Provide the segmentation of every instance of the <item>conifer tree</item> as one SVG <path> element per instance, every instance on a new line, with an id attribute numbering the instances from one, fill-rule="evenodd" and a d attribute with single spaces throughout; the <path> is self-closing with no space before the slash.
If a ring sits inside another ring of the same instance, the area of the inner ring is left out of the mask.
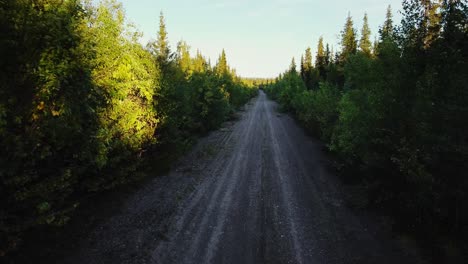
<path id="1" fill-rule="evenodd" d="M 293 57 L 290 65 L 289 70 L 290 73 L 295 73 L 296 75 L 297 71 L 297 66 L 295 60 L 295 58 Z"/>
<path id="2" fill-rule="evenodd" d="M 341 41 L 342 49 L 341 56 L 341 60 L 346 61 L 346 60 L 349 56 L 350 55 L 355 54 L 357 49 L 356 32 L 351 15 L 348 12 L 348 16 L 343 30 L 341 33 L 341 37 L 342 37 Z"/>
<path id="3" fill-rule="evenodd" d="M 167 35 L 168 35 L 166 28 L 165 20 L 164 17 L 163 12 L 160 13 L 159 24 L 159 29 L 157 39 L 155 44 L 154 42 L 154 51 L 157 57 L 157 61 L 159 62 L 161 66 L 167 65 L 170 59 L 170 49 Z"/>
<path id="4" fill-rule="evenodd" d="M 332 62 L 332 51 L 331 51 L 328 43 L 326 44 L 325 59 L 325 64 L 328 65 Z"/>
<path id="5" fill-rule="evenodd" d="M 304 56 L 302 54 L 301 56 L 300 71 L 301 78 L 305 81 L 306 75 L 305 64 L 304 60 Z"/>
<path id="6" fill-rule="evenodd" d="M 313 67 L 312 64 L 312 56 L 311 49 L 312 48 L 308 47 L 305 52 L 304 61 L 304 72 L 307 74 L 309 74 L 311 71 Z"/>
<path id="7" fill-rule="evenodd" d="M 326 54 L 324 49 L 323 38 L 324 37 L 320 37 L 318 43 L 317 47 L 317 51 L 315 65 L 316 68 L 319 72 L 319 76 L 320 76 L 322 80 L 325 79 L 326 75 Z"/>
<path id="8" fill-rule="evenodd" d="M 359 45 L 360 45 L 360 50 L 365 54 L 369 56 L 371 55 L 371 44 L 372 46 L 370 39 L 371 32 L 368 23 L 368 21 L 367 12 L 364 16 L 363 22 L 363 26 L 361 32 L 361 37 Z"/>
<path id="9" fill-rule="evenodd" d="M 385 21 L 383 25 L 379 31 L 381 41 L 387 38 L 393 38 L 394 31 L 393 24 L 393 17 L 392 12 L 390 4 L 387 8 L 386 17 Z"/>
<path id="10" fill-rule="evenodd" d="M 177 57 L 176 59 L 179 66 L 181 70 L 189 76 L 192 72 L 192 64 L 190 54 L 190 47 L 185 41 L 181 41 L 178 43 L 177 50 Z"/>
<path id="11" fill-rule="evenodd" d="M 377 56 L 378 52 L 379 42 L 377 38 L 377 36 L 374 40 L 372 47 L 372 54 L 374 57 Z"/>
<path id="12" fill-rule="evenodd" d="M 229 73 L 229 69 L 227 64 L 226 53 L 225 55 L 225 50 L 223 49 L 221 54 L 215 67 L 216 70 L 215 71 L 217 75 L 221 76 L 225 74 Z"/>
<path id="13" fill-rule="evenodd" d="M 198 73 L 202 73 L 205 72 L 208 66 L 208 64 L 203 56 L 199 50 L 197 50 L 197 53 L 192 63 L 193 65 L 193 71 Z"/>

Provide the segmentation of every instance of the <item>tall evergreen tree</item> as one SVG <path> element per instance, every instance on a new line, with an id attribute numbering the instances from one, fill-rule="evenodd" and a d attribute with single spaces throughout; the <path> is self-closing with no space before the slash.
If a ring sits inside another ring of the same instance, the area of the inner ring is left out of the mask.
<path id="1" fill-rule="evenodd" d="M 328 43 L 326 44 L 325 59 L 325 64 L 328 66 L 332 61 L 332 51 L 331 51 Z"/>
<path id="2" fill-rule="evenodd" d="M 179 66 L 182 71 L 189 76 L 192 72 L 192 63 L 190 55 L 190 47 L 185 41 L 181 41 L 178 43 L 177 50 L 177 55 L 176 59 Z"/>
<path id="3" fill-rule="evenodd" d="M 304 68 L 305 72 L 309 73 L 312 69 L 313 68 L 312 63 L 312 56 L 311 49 L 312 48 L 308 47 L 305 52 L 304 61 Z"/>
<path id="4" fill-rule="evenodd" d="M 390 4 L 387 8 L 386 17 L 385 21 L 383 25 L 380 29 L 379 31 L 380 35 L 380 39 L 382 40 L 386 38 L 393 38 L 394 32 L 393 21 L 393 17 L 392 12 Z"/>
<path id="5" fill-rule="evenodd" d="M 351 15 L 348 12 L 348 16 L 343 30 L 341 33 L 341 46 L 342 44 L 341 60 L 346 61 L 346 60 L 349 56 L 350 55 L 355 54 L 357 49 L 356 32 Z"/>
<path id="6" fill-rule="evenodd" d="M 229 70 L 227 62 L 225 50 L 223 49 L 221 54 L 215 67 L 216 70 L 215 71 L 217 75 L 221 76 L 229 73 Z"/>
<path id="7" fill-rule="evenodd" d="M 154 48 L 154 52 L 156 55 L 157 59 L 160 64 L 160 66 L 163 66 L 168 64 L 170 59 L 170 47 L 169 45 L 165 21 L 164 16 L 162 11 L 161 10 L 159 21 L 159 29 L 157 39 L 155 43 L 153 44 Z"/>
<path id="8" fill-rule="evenodd" d="M 371 33 L 368 22 L 368 19 L 367 12 L 364 16 L 363 22 L 363 26 L 361 32 L 361 38 L 359 44 L 360 50 L 365 54 L 369 56 L 371 55 L 371 45 L 370 37 Z"/>
<path id="9" fill-rule="evenodd" d="M 305 64 L 304 59 L 304 55 L 301 55 L 300 70 L 300 74 L 302 79 L 305 81 L 306 75 Z"/>
<path id="10" fill-rule="evenodd" d="M 205 58 L 204 58 L 199 50 L 197 50 L 197 53 L 192 63 L 194 65 L 192 66 L 194 72 L 201 73 L 205 72 L 208 66 L 208 64 Z"/>
<path id="11" fill-rule="evenodd" d="M 292 73 L 296 73 L 297 75 L 297 66 L 295 60 L 295 58 L 293 57 L 289 68 L 289 72 Z"/>
<path id="12" fill-rule="evenodd" d="M 315 65 L 316 69 L 319 71 L 319 75 L 322 80 L 324 80 L 326 77 L 326 64 L 327 66 L 326 57 L 326 51 L 324 50 L 323 37 L 320 37 L 318 43 L 317 47 L 317 51 Z"/>

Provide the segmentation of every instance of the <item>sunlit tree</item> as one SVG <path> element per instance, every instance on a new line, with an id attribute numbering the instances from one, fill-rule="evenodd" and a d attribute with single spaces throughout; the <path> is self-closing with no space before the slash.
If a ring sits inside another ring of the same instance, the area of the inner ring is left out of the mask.
<path id="1" fill-rule="evenodd" d="M 365 54 L 369 56 L 371 55 L 371 48 L 372 44 L 370 40 L 370 38 L 371 32 L 369 27 L 367 13 L 364 15 L 363 22 L 363 26 L 361 30 L 361 36 L 360 40 L 359 45 L 360 50 Z"/>
<path id="2" fill-rule="evenodd" d="M 350 12 L 346 18 L 346 22 L 344 28 L 341 33 L 341 44 L 342 48 L 341 53 L 341 59 L 344 61 L 351 55 L 356 53 L 357 49 L 356 32 Z"/>

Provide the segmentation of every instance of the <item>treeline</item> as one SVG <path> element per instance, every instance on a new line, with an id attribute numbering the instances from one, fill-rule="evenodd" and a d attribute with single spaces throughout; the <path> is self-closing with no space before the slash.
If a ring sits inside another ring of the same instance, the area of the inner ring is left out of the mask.
<path id="1" fill-rule="evenodd" d="M 60 226 L 66 224 L 81 201 L 93 194 L 138 179 L 141 175 L 139 168 L 143 161 L 156 168 L 166 166 L 168 159 L 197 135 L 217 127 L 257 92 L 255 88 L 244 85 L 228 66 L 224 51 L 213 68 L 199 52 L 193 57 L 186 43 L 180 42 L 175 52 L 171 51 L 162 14 L 157 39 L 144 47 L 138 42 L 141 34 L 127 21 L 121 4 L 113 0 L 106 0 L 94 5 L 90 1 L 68 0 L 42 0 L 0 1 L 0 218 L 0 257 L 20 246 L 23 232 L 38 226 Z"/>
<path id="2" fill-rule="evenodd" d="M 271 85 L 265 87 L 270 96 L 278 100 L 285 109 L 295 114 L 305 127 L 321 137 L 341 160 L 341 168 L 349 180 L 358 181 L 367 186 L 370 204 L 394 216 L 399 227 L 415 232 L 428 241 L 445 237 L 465 241 L 468 236 L 468 93 L 468 7 L 465 1 L 428 1 L 411 0 L 403 2 L 402 21 L 400 26 L 394 27 L 390 6 L 385 20 L 374 43 L 370 39 L 370 30 L 365 15 L 360 39 L 349 14 L 341 34 L 341 51 L 333 53 L 320 37 L 313 65 L 311 51 L 307 49 L 301 61 L 300 72 L 296 71 L 295 63 Z"/>

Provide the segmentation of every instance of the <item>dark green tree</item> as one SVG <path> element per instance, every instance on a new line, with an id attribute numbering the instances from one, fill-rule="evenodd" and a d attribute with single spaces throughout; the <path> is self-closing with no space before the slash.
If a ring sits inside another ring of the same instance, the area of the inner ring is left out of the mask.
<path id="1" fill-rule="evenodd" d="M 327 66 L 329 62 L 327 62 L 327 52 L 324 48 L 323 39 L 323 37 L 320 37 L 318 43 L 317 47 L 317 51 L 315 63 L 315 68 L 318 70 L 321 81 L 326 79 L 326 66 Z"/>
<path id="2" fill-rule="evenodd" d="M 341 53 L 341 60 L 344 61 L 351 55 L 356 53 L 357 49 L 356 31 L 354 27 L 353 21 L 351 16 L 349 12 L 348 14 L 344 28 L 342 32 L 341 33 L 341 44 L 342 48 Z"/>
<path id="3" fill-rule="evenodd" d="M 297 74 L 297 67 L 294 56 L 291 61 L 290 67 L 289 68 L 289 72 L 295 74 Z"/>
<path id="4" fill-rule="evenodd" d="M 393 39 L 394 35 L 393 17 L 392 12 L 392 11 L 390 4 L 387 8 L 386 17 L 385 21 L 383 25 L 379 30 L 380 38 L 381 41 L 387 38 L 389 38 Z"/>
<path id="5" fill-rule="evenodd" d="M 157 37 L 156 40 L 149 43 L 148 46 L 151 51 L 156 57 L 159 66 L 163 68 L 163 71 L 165 71 L 169 64 L 171 59 L 170 48 L 168 40 L 168 35 L 164 15 L 161 10 L 159 18 L 159 29 L 157 33 Z"/>
<path id="6" fill-rule="evenodd" d="M 331 51 L 328 43 L 326 44 L 325 57 L 325 65 L 327 65 L 328 66 L 332 61 L 333 56 L 332 51 Z"/>
<path id="7" fill-rule="evenodd" d="M 371 32 L 368 24 L 368 20 L 367 13 L 364 15 L 363 22 L 363 26 L 361 30 L 361 36 L 359 44 L 360 49 L 365 55 L 370 56 L 371 54 L 371 48 L 372 44 L 370 40 L 370 38 Z"/>

